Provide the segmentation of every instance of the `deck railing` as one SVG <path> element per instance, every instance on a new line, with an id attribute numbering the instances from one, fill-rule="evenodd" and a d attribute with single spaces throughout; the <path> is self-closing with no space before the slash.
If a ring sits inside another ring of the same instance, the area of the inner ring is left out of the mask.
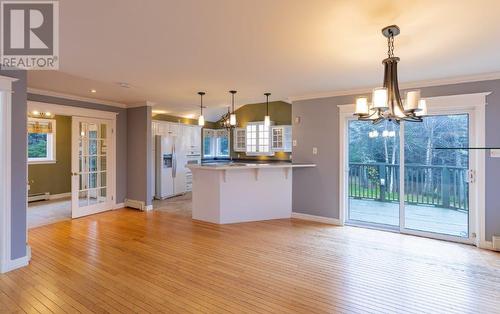
<path id="1" fill-rule="evenodd" d="M 411 164 L 405 165 L 404 195 L 405 201 L 410 204 L 419 204 L 467 211 L 469 207 L 467 175 L 467 168 L 462 167 L 434 166 Z M 356 198 L 371 199 L 386 202 L 398 202 L 400 193 L 399 178 L 399 164 L 373 163 L 349 163 L 349 197 Z"/>

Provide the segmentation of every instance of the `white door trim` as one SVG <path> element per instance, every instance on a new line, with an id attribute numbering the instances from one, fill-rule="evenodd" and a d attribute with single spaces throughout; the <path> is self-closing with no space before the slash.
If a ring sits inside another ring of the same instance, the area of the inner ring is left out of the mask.
<path id="1" fill-rule="evenodd" d="M 429 110 L 429 114 L 434 114 L 456 112 L 471 112 L 473 117 L 471 123 L 473 142 L 476 147 L 485 147 L 485 106 L 487 105 L 486 98 L 491 92 L 482 93 L 464 94 L 448 96 L 443 96 L 426 98 Z M 470 167 L 476 171 L 476 182 L 472 185 L 471 194 L 471 205 L 476 209 L 471 222 L 471 230 L 477 234 L 474 244 L 479 247 L 487 247 L 485 236 L 485 150 L 476 150 L 471 152 L 473 163 Z M 347 193 L 348 159 L 347 122 L 356 118 L 353 116 L 355 104 L 347 104 L 345 105 L 339 105 L 339 118 L 340 156 L 339 160 L 340 166 L 339 187 L 339 219 L 341 224 L 345 223 L 347 211 L 347 204 L 348 198 Z M 445 240 L 457 240 L 452 238 L 436 236 Z M 424 235 L 424 233 L 416 232 L 408 232 L 417 235 Z M 407 228 L 403 231 L 407 233 Z"/>
<path id="2" fill-rule="evenodd" d="M 78 107 L 61 105 L 49 103 L 40 102 L 32 101 L 27 102 L 28 111 L 30 112 L 34 110 L 41 112 L 50 112 L 57 115 L 72 116 L 76 116 L 94 118 L 98 118 L 111 120 L 115 120 L 118 113 L 114 112 L 97 110 Z"/>
<path id="3" fill-rule="evenodd" d="M 24 261 L 18 265 L 17 261 L 11 261 L 11 143 L 12 121 L 12 83 L 18 80 L 8 77 L 0 76 L 0 149 L 0 238 L 0 274 L 25 265 L 28 261 Z"/>
<path id="4" fill-rule="evenodd" d="M 110 192 L 113 199 L 113 209 L 117 207 L 116 188 L 116 174 L 118 170 L 116 162 L 116 121 L 118 113 L 77 107 L 32 101 L 28 101 L 28 111 L 36 110 L 40 112 L 50 112 L 56 115 L 62 115 L 74 117 L 82 117 L 94 119 L 109 120 L 112 128 L 111 140 L 109 144 L 110 154 L 109 156 L 111 165 L 113 170 L 111 174 L 110 183 Z"/>

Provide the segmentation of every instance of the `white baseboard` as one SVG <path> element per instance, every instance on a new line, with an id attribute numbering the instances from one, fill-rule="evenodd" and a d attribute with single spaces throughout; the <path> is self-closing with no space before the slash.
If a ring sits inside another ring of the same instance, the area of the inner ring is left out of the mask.
<path id="1" fill-rule="evenodd" d="M 68 193 L 54 194 L 49 195 L 49 199 L 52 200 L 66 198 L 71 197 L 71 192 L 66 192 Z"/>
<path id="2" fill-rule="evenodd" d="M 117 203 L 119 204 L 115 204 L 113 208 L 114 209 L 120 209 L 125 207 L 125 203 Z"/>
<path id="3" fill-rule="evenodd" d="M 7 262 L 0 265 L 0 273 L 4 273 L 9 272 L 16 269 L 27 266 L 28 265 L 30 260 L 31 260 L 31 248 L 28 244 L 26 250 L 26 256 L 13 260 L 11 260 Z"/>
<path id="4" fill-rule="evenodd" d="M 304 220 L 319 222 L 333 225 L 342 226 L 342 224 L 339 219 L 312 215 L 294 212 L 292 212 L 292 218 Z"/>
<path id="5" fill-rule="evenodd" d="M 153 210 L 153 205 L 148 205 L 146 206 L 145 206 L 143 210 L 145 211 L 149 211 Z"/>

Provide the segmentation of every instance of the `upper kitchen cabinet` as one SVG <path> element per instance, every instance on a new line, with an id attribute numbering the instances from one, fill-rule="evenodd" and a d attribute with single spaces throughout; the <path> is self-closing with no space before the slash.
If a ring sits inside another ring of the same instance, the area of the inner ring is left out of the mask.
<path id="1" fill-rule="evenodd" d="M 292 126 L 288 125 L 283 125 L 279 126 L 271 126 L 271 150 L 275 152 L 292 152 Z"/>
<path id="2" fill-rule="evenodd" d="M 246 129 L 244 128 L 235 128 L 233 131 L 233 142 L 234 140 L 233 150 L 236 152 L 245 152 L 246 150 Z"/>

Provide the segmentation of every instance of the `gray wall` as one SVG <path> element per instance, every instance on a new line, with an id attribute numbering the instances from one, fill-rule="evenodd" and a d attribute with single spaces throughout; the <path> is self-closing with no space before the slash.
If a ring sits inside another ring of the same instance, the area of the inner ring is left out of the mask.
<path id="1" fill-rule="evenodd" d="M 151 107 L 147 106 L 131 108 L 127 110 L 128 129 L 132 131 L 128 133 L 127 146 L 128 144 L 128 157 L 127 170 L 129 178 L 127 185 L 127 199 L 143 201 L 147 205 L 152 205 L 151 166 L 151 160 L 152 148 L 151 120 L 152 114 Z"/>
<path id="2" fill-rule="evenodd" d="M 80 101 L 55 97 L 33 94 L 29 93 L 28 96 L 28 100 L 75 107 L 114 112 L 118 113 L 116 124 L 116 173 L 116 191 L 117 203 L 123 203 L 127 195 L 127 109 Z M 26 109 L 24 112 L 24 120 L 26 120 Z"/>
<path id="3" fill-rule="evenodd" d="M 12 106 L 12 132 L 11 139 L 12 143 L 11 152 L 12 173 L 11 186 L 11 260 L 26 256 L 26 243 L 27 239 L 26 226 L 26 211 L 27 189 L 27 124 L 26 114 L 27 110 L 27 96 L 26 91 L 27 73 L 23 70 L 16 71 L 0 69 L 0 75 L 16 78 L 19 80 L 13 83 Z"/>
<path id="4" fill-rule="evenodd" d="M 293 182 L 293 211 L 332 218 L 339 218 L 339 144 L 338 105 L 354 103 L 356 95 L 334 97 L 293 102 L 292 107 L 292 117 L 301 116 L 301 124 L 293 124 L 293 136 L 298 144 L 293 150 L 293 162 L 314 162 L 318 166 L 313 169 L 294 169 Z M 500 80 L 486 81 L 421 88 L 422 96 L 427 97 L 486 92 L 493 92 L 487 97 L 486 116 L 486 145 L 500 147 L 500 92 Z M 490 241 L 493 234 L 500 234 L 500 158 L 490 158 L 487 152 L 486 162 L 486 240 Z M 312 156 L 312 147 L 318 147 L 318 155 Z"/>

